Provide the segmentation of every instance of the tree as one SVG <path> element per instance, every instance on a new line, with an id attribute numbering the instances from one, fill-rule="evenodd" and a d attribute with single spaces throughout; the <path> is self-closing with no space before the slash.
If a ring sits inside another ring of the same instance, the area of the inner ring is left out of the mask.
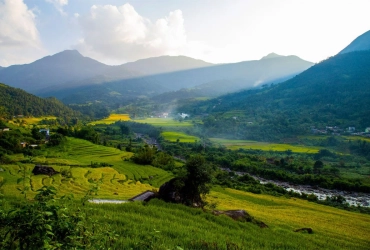
<path id="1" fill-rule="evenodd" d="M 190 157 L 187 161 L 185 166 L 186 170 L 186 175 L 184 179 L 184 188 L 183 186 L 184 202 L 185 204 L 193 206 L 194 205 L 199 206 L 203 206 L 204 204 L 202 197 L 210 192 L 210 188 L 209 184 L 211 183 L 213 170 L 210 165 L 206 163 L 205 159 L 202 155 L 198 154 Z"/>
<path id="2" fill-rule="evenodd" d="M 319 174 L 317 173 L 321 173 L 321 169 L 322 169 L 324 165 L 322 161 L 318 160 L 314 163 L 314 173 Z"/>
<path id="3" fill-rule="evenodd" d="M 143 165 L 151 164 L 154 159 L 157 150 L 154 146 L 153 148 L 148 146 L 149 145 L 145 145 L 145 146 L 139 149 L 131 158 L 135 163 Z"/>

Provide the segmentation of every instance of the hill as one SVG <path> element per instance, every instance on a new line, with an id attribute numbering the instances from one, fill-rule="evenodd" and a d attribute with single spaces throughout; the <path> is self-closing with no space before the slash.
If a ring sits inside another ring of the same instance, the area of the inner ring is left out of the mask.
<path id="1" fill-rule="evenodd" d="M 347 53 L 355 51 L 370 50 L 370 30 L 366 32 L 358 37 L 353 41 L 346 47 L 341 51 L 340 50 L 339 54 Z"/>
<path id="2" fill-rule="evenodd" d="M 157 81 L 163 86 L 172 90 L 178 90 L 182 88 L 190 88 L 204 84 L 210 84 L 211 82 L 230 81 L 235 82 L 228 86 L 231 90 L 255 87 L 272 81 L 278 78 L 294 75 L 303 71 L 313 65 L 312 63 L 303 60 L 295 56 L 278 56 L 273 58 L 264 58 L 260 60 L 247 61 L 236 63 L 225 64 L 202 68 L 152 76 L 147 77 L 150 79 L 154 78 Z M 217 88 L 218 83 L 212 86 Z"/>
<path id="3" fill-rule="evenodd" d="M 353 126 L 358 130 L 363 130 L 370 125 L 370 114 L 367 108 L 370 104 L 370 51 L 361 51 L 342 54 L 330 58 L 314 66 L 288 81 L 259 90 L 252 90 L 231 94 L 207 101 L 183 107 L 179 112 L 190 112 L 199 114 L 207 112 L 217 118 L 207 118 L 204 127 L 210 135 L 215 134 L 247 139 L 266 140 L 275 140 L 310 133 L 310 129 L 314 127 L 337 126 L 343 129 Z"/>
<path id="4" fill-rule="evenodd" d="M 184 56 L 159 56 L 161 57 L 156 57 L 145 59 L 140 60 L 133 62 L 131 62 L 121 65 L 121 68 L 130 71 L 139 72 L 144 75 L 152 75 L 171 72 L 178 71 L 187 70 L 191 69 L 198 68 L 213 66 L 213 64 L 199 60 Z"/>
<path id="5" fill-rule="evenodd" d="M 4 107 L 6 112 L 10 115 L 41 116 L 47 115 L 51 115 L 61 117 L 67 116 L 72 117 L 79 116 L 79 113 L 67 107 L 57 99 L 53 98 L 42 99 L 26 92 L 20 89 L 13 88 L 4 84 L 0 84 L 0 107 Z"/>

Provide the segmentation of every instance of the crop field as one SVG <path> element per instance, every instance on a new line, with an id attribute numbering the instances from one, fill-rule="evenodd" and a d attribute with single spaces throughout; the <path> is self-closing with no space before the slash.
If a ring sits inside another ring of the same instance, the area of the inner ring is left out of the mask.
<path id="1" fill-rule="evenodd" d="M 140 123 L 146 123 L 157 127 L 161 127 L 165 130 L 169 130 L 168 129 L 180 127 L 180 128 L 185 127 L 189 127 L 193 126 L 191 122 L 187 121 L 182 121 L 182 122 L 174 120 L 170 118 L 148 118 L 144 119 L 138 119 L 132 120 L 132 121 Z"/>
<path id="2" fill-rule="evenodd" d="M 89 123 L 90 125 L 103 124 L 108 124 L 106 125 L 112 124 L 116 122 L 121 120 L 122 121 L 129 121 L 130 119 L 129 115 L 127 114 L 110 114 L 110 116 L 108 118 L 96 121 Z"/>
<path id="3" fill-rule="evenodd" d="M 77 196 L 84 195 L 92 186 L 93 181 L 99 183 L 100 188 L 96 198 L 103 198 L 127 199 L 141 192 L 157 188 L 165 182 L 172 178 L 172 174 L 161 169 L 150 166 L 146 166 L 138 165 L 128 160 L 132 155 L 132 153 L 121 151 L 117 149 L 94 144 L 84 140 L 69 137 L 67 143 L 62 147 L 58 149 L 57 148 L 47 149 L 45 155 L 32 158 L 32 164 L 4 165 L 0 165 L 0 167 L 6 171 L 0 172 L 0 176 L 5 182 L 3 187 L 4 195 L 19 196 L 20 192 L 16 189 L 25 186 L 30 187 L 30 196 L 34 195 L 36 190 L 40 188 L 44 185 L 51 185 L 56 187 L 60 194 L 66 194 L 73 193 Z M 65 174 L 58 174 L 51 176 L 40 175 L 36 176 L 31 173 L 35 164 L 50 165 L 57 171 Z M 112 167 L 106 167 L 92 168 L 90 165 L 94 163 L 109 165 Z M 27 176 L 27 182 L 17 184 L 17 180 L 23 176 Z M 18 155 L 19 159 L 24 160 L 23 156 Z"/>
<path id="4" fill-rule="evenodd" d="M 24 120 L 27 125 L 37 124 L 42 120 L 54 120 L 58 118 L 54 116 L 44 116 L 40 117 L 30 117 L 14 118 L 20 120 L 20 121 Z"/>
<path id="5" fill-rule="evenodd" d="M 210 138 L 210 140 L 214 143 L 222 145 L 229 149 L 236 150 L 241 149 L 239 148 L 246 149 L 251 149 L 267 151 L 276 151 L 283 152 L 289 150 L 296 153 L 317 153 L 320 149 L 319 147 L 307 146 L 302 146 L 286 144 L 269 143 L 245 140 L 233 140 L 218 138 Z"/>
<path id="6" fill-rule="evenodd" d="M 146 204 L 138 202 L 114 205 L 108 204 L 88 205 L 95 210 L 91 216 L 102 224 L 109 223 L 110 229 L 120 235 L 113 249 L 231 249 L 365 249 L 369 249 L 370 245 L 369 228 L 370 219 L 369 215 L 350 212 L 309 202 L 304 200 L 253 194 L 235 190 L 215 187 L 208 196 L 207 201 L 216 204 L 216 209 L 227 210 L 244 209 L 256 219 L 264 222 L 269 228 L 259 228 L 256 224 L 235 221 L 225 216 L 216 216 L 196 208 L 189 208 L 181 205 L 166 203 L 155 199 Z M 313 234 L 294 232 L 294 230 L 306 227 L 312 228 Z"/>
<path id="7" fill-rule="evenodd" d="M 198 137 L 185 134 L 186 133 L 178 132 L 168 131 L 166 132 L 162 132 L 161 134 L 165 140 L 173 142 L 177 142 L 175 141 L 179 140 L 179 142 L 194 143 L 192 142 L 200 141 L 200 139 Z"/>

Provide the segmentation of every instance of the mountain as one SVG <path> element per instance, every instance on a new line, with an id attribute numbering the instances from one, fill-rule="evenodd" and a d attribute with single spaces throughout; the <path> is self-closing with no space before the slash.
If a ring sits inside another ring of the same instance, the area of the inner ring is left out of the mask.
<path id="1" fill-rule="evenodd" d="M 53 115 L 51 116 L 66 117 L 64 116 L 73 117 L 80 116 L 80 113 L 73 110 L 66 106 L 58 100 L 54 98 L 43 99 L 28 93 L 23 90 L 14 88 L 1 83 L 0 84 L 0 107 L 4 107 L 6 112 L 10 115 L 23 115 L 30 116 L 28 115 L 36 116 Z"/>
<path id="2" fill-rule="evenodd" d="M 338 53 L 341 54 L 355 51 L 370 50 L 370 30 L 366 32 L 358 37 L 353 41 L 346 47 L 341 51 Z"/>
<path id="3" fill-rule="evenodd" d="M 230 92 L 240 89 L 255 87 L 275 80 L 275 79 L 298 74 L 313 65 L 313 63 L 303 60 L 296 56 L 277 56 L 279 57 L 265 58 L 261 60 L 246 61 L 237 63 L 224 64 L 201 68 L 152 76 L 148 76 L 148 79 L 154 79 L 166 88 L 173 90 L 178 90 L 182 88 L 190 88 L 204 84 L 208 84 L 212 82 L 217 82 L 213 87 L 217 87 L 218 83 L 225 80 L 235 82 L 232 84 L 228 85 Z"/>
<path id="4" fill-rule="evenodd" d="M 311 128 L 325 128 L 325 126 L 337 126 L 344 130 L 350 126 L 362 131 L 367 127 L 370 127 L 370 112 L 368 108 L 370 104 L 370 51 L 359 51 L 337 55 L 317 64 L 293 78 L 280 84 L 258 89 L 243 91 L 223 96 L 207 101 L 181 107 L 178 111 L 190 113 L 194 115 L 208 113 L 208 117 L 204 123 L 208 135 L 226 136 L 243 139 L 251 139 L 271 141 L 309 133 Z M 235 121 L 229 117 L 235 117 Z"/>
<path id="5" fill-rule="evenodd" d="M 95 77 L 99 75 L 110 75 L 113 79 L 133 77 L 134 74 L 116 66 L 109 66 L 87 57 L 83 57 L 77 50 L 67 50 L 51 56 L 47 56 L 32 63 L 23 65 L 15 65 L 4 68 L 0 71 L 0 81 L 14 87 L 20 88 L 33 93 L 38 93 L 44 88 L 51 88 L 59 85 L 63 85 L 69 82 L 75 83 L 86 79 Z"/>
<path id="6" fill-rule="evenodd" d="M 150 97 L 170 91 L 177 91 L 184 88 L 192 88 L 192 92 L 196 95 L 214 96 L 247 88 L 259 86 L 267 83 L 279 81 L 283 78 L 289 78 L 312 66 L 312 63 L 303 60 L 295 56 L 280 56 L 273 53 L 259 60 L 228 64 L 216 65 L 184 56 L 164 56 L 145 59 L 117 66 L 109 66 L 87 57 L 82 56 L 77 50 L 67 50 L 54 55 L 45 57 L 29 64 L 11 66 L 0 70 L 0 80 L 11 86 L 20 88 L 44 97 L 54 96 L 69 103 L 96 102 L 121 103 L 140 97 Z"/>
<path id="7" fill-rule="evenodd" d="M 210 63 L 184 56 L 159 56 L 161 57 L 156 57 L 145 59 L 139 60 L 135 62 L 126 63 L 121 66 L 121 68 L 130 71 L 139 72 L 145 75 L 152 75 L 165 73 L 186 70 L 197 68 L 209 67 L 215 65 Z"/>

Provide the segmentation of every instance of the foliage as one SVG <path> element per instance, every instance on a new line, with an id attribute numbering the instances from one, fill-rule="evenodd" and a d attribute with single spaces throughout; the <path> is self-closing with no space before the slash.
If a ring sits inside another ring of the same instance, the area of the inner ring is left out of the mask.
<path id="1" fill-rule="evenodd" d="M 0 247 L 5 249 L 66 249 L 99 248 L 99 246 L 106 246 L 106 242 L 102 245 L 101 244 L 104 238 L 102 228 L 89 227 L 86 221 L 86 215 L 80 211 L 70 211 L 64 203 L 66 198 L 61 198 L 61 202 L 57 202 L 56 196 L 56 189 L 53 187 L 41 187 L 35 197 L 35 201 L 21 204 L 18 208 L 14 208 L 9 211 L 0 210 Z"/>
<path id="2" fill-rule="evenodd" d="M 5 107 L 7 113 L 11 115 L 37 116 L 52 115 L 60 117 L 77 117 L 82 115 L 78 112 L 76 112 L 66 106 L 55 98 L 48 98 L 44 99 L 37 97 L 22 90 L 10 87 L 4 84 L 0 84 L 0 106 Z"/>

